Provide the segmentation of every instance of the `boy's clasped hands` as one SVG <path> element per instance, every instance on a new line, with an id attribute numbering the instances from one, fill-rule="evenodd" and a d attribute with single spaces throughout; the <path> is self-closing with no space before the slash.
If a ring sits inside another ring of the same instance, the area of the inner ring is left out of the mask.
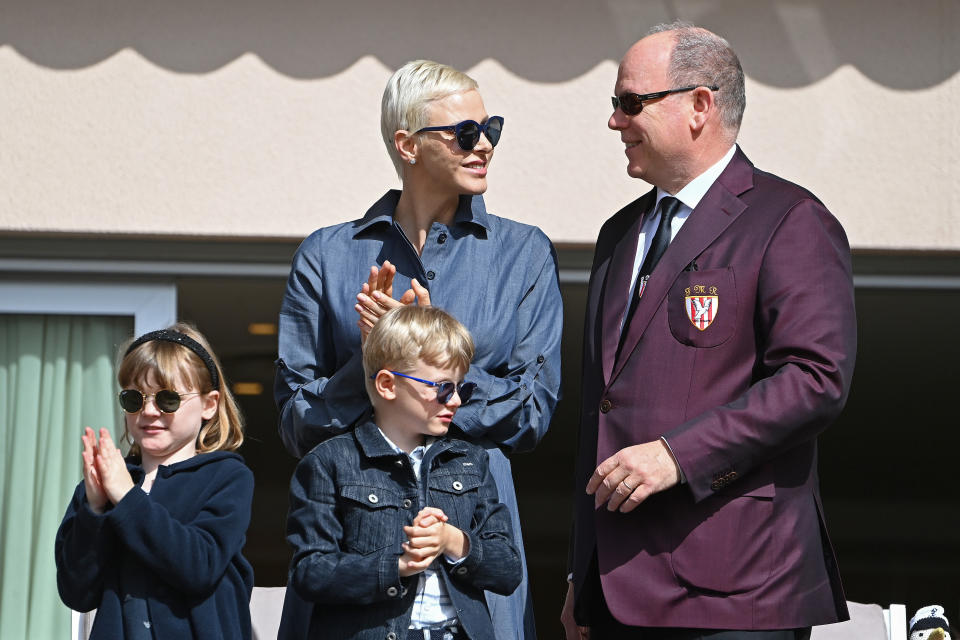
<path id="1" fill-rule="evenodd" d="M 113 442 L 108 430 L 104 428 L 100 428 L 99 443 L 95 431 L 87 426 L 82 436 L 83 448 L 82 456 L 83 462 L 83 477 L 87 501 L 90 509 L 97 514 L 103 514 L 108 503 L 115 505 L 135 486 L 122 454 Z"/>
<path id="2" fill-rule="evenodd" d="M 415 517 L 412 524 L 403 528 L 409 540 L 401 544 L 405 553 L 399 558 L 399 576 L 405 577 L 419 573 L 428 568 L 436 558 L 443 554 L 452 561 L 462 559 L 469 551 L 469 542 L 467 536 L 455 526 L 446 524 L 448 518 L 441 509 L 433 507 L 425 507 Z"/>

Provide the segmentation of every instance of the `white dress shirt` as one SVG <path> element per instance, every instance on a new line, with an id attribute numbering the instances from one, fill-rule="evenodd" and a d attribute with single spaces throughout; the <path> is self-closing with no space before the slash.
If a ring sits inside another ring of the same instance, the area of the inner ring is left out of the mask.
<path id="1" fill-rule="evenodd" d="M 670 194 L 658 187 L 656 201 L 653 209 L 654 215 L 648 217 L 644 222 L 640 230 L 633 270 L 629 288 L 627 292 L 628 296 L 632 296 L 639 270 L 650 248 L 660 219 L 659 204 L 662 199 L 671 195 L 679 200 L 681 204 L 680 210 L 672 219 L 670 240 L 672 241 L 690 214 L 732 159 L 737 147 L 734 144 L 720 160 L 691 181 L 676 194 Z"/>

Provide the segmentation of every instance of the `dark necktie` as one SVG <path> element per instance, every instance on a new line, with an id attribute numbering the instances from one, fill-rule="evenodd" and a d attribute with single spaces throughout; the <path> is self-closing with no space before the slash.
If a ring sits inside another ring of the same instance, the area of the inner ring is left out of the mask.
<path id="1" fill-rule="evenodd" d="M 660 219 L 648 252 L 639 270 L 637 280 L 632 294 L 629 308 L 623 326 L 622 333 L 625 333 L 634 314 L 648 279 L 671 241 L 671 228 L 672 220 L 679 211 L 682 203 L 676 198 L 668 196 L 661 199 L 659 204 L 660 210 Z"/>

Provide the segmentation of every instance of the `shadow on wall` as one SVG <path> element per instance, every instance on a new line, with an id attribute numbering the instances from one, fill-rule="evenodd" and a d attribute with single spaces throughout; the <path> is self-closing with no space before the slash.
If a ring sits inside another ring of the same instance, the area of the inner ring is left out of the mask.
<path id="1" fill-rule="evenodd" d="M 270 3 L 259 0 L 170 0 L 162 2 L 119 0 L 48 2 L 10 0 L 0 15 L 0 47 L 8 45 L 35 63 L 56 69 L 78 69 L 96 64 L 128 47 L 154 63 L 177 73 L 205 73 L 213 71 L 250 52 L 284 75 L 308 80 L 338 74 L 364 56 L 373 55 L 391 69 L 419 57 L 437 58 L 464 70 L 491 56 L 514 73 L 534 82 L 563 82 L 579 76 L 605 60 L 615 60 L 653 24 L 680 18 L 694 22 L 726 36 L 740 55 L 749 77 L 769 85 L 796 88 L 819 80 L 845 65 L 852 65 L 874 81 L 892 89 L 924 89 L 948 79 L 960 69 L 960 4 L 953 0 L 864 0 L 840 3 L 833 0 L 720 1 L 556 0 L 491 0 L 479 5 L 452 4 L 444 0 L 342 2 L 305 0 Z"/>

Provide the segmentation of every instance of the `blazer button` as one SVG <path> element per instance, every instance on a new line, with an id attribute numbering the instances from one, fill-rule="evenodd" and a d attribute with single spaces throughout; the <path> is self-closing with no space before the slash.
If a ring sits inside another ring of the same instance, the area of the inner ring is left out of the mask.
<path id="1" fill-rule="evenodd" d="M 462 576 L 466 574 L 467 572 L 467 568 L 463 566 L 461 566 L 457 568 L 456 567 L 455 574 Z"/>
<path id="2" fill-rule="evenodd" d="M 603 399 L 600 404 L 600 411 L 605 414 L 609 412 L 612 407 L 612 403 L 607 399 Z"/>
<path id="3" fill-rule="evenodd" d="M 395 597 L 399 593 L 398 589 L 394 586 L 390 586 L 386 591 L 387 595 L 390 597 Z"/>

